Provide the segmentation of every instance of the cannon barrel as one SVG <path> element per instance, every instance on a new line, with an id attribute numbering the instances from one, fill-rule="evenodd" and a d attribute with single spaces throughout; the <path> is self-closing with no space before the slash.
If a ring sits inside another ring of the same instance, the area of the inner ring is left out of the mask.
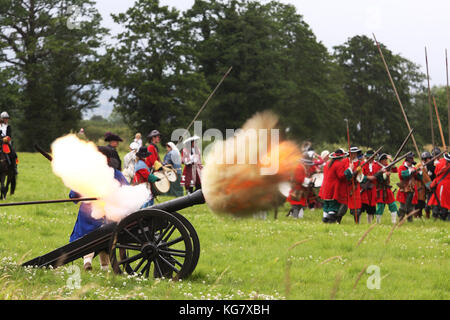
<path id="1" fill-rule="evenodd" d="M 156 209 L 162 210 L 168 212 L 173 212 L 187 208 L 196 205 L 205 203 L 205 199 L 201 189 L 194 192 L 194 193 L 158 204 L 152 206 L 151 208 Z"/>

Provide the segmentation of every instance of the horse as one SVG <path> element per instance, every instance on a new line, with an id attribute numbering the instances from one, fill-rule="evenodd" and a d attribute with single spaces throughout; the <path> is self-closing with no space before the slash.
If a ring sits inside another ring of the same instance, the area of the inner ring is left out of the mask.
<path id="1" fill-rule="evenodd" d="M 5 200 L 8 192 L 8 190 L 12 196 L 15 192 L 16 184 L 16 176 L 14 168 L 14 164 L 12 164 L 10 160 L 8 155 L 3 152 L 0 152 L 0 200 Z"/>

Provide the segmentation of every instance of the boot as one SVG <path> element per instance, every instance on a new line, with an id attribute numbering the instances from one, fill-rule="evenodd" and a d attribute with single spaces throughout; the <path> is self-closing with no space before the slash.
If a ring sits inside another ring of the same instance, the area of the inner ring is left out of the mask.
<path id="1" fill-rule="evenodd" d="M 109 268 L 109 256 L 107 252 L 103 251 L 102 250 L 99 254 L 99 257 L 101 268 L 103 271 L 107 271 Z"/>

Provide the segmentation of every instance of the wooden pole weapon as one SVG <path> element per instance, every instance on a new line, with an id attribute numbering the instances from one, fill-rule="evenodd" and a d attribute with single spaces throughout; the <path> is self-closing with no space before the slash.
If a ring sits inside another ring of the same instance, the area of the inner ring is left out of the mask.
<path id="1" fill-rule="evenodd" d="M 435 139 L 433 121 L 432 109 L 431 96 L 431 91 L 430 84 L 429 71 L 427 53 L 427 49 L 425 46 L 425 52 L 426 68 L 427 74 L 428 92 L 428 96 L 429 112 L 430 124 L 432 141 L 433 151 L 435 148 Z"/>
<path id="2" fill-rule="evenodd" d="M 352 182 L 352 196 L 354 204 L 354 209 L 355 221 L 358 225 L 359 221 L 357 220 L 359 220 L 357 212 L 356 204 L 355 189 L 356 191 L 355 184 L 355 180 L 352 176 L 351 182 Z M 344 119 L 345 123 L 346 121 L 347 138 L 348 144 L 348 149 L 349 165 L 350 167 L 352 159 L 350 158 L 351 150 L 350 139 L 349 130 L 348 119 Z"/>
<path id="3" fill-rule="evenodd" d="M 445 49 L 446 65 L 446 78 L 447 82 L 446 89 L 447 100 L 448 110 L 448 125 L 449 145 L 450 143 L 450 102 L 449 83 L 448 66 L 447 49 Z"/>
<path id="4" fill-rule="evenodd" d="M 408 130 L 412 130 L 410 125 L 406 114 L 400 99 L 395 85 L 391 75 L 380 46 L 375 36 L 375 34 L 373 34 L 374 39 L 378 48 L 381 58 L 385 67 L 390 81 L 397 99 L 399 104 L 401 108 L 402 113 L 408 128 Z M 416 150 L 418 156 L 420 157 L 420 152 L 413 134 L 412 133 L 411 137 Z"/>
<path id="5" fill-rule="evenodd" d="M 444 137 L 443 132 L 439 115 L 436 103 L 435 97 L 433 96 L 432 95 L 434 105 L 439 128 L 442 141 L 442 144 L 445 151 L 447 149 Z"/>
<path id="6" fill-rule="evenodd" d="M 186 132 L 189 132 L 189 130 L 196 120 L 200 114 L 206 106 L 207 105 L 209 101 L 215 93 L 222 83 L 231 71 L 233 67 L 231 66 L 227 71 L 211 93 L 205 101 L 202 106 L 199 110 L 194 118 L 189 125 L 186 130 Z M 184 138 L 184 136 L 181 136 L 179 140 L 180 143 Z"/>

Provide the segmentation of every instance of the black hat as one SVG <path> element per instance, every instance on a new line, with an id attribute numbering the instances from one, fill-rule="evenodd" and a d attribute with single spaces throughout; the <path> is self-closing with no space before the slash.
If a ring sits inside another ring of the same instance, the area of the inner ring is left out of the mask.
<path id="1" fill-rule="evenodd" d="M 157 136 L 161 136 L 160 132 L 157 130 L 153 130 L 148 134 L 147 138 L 150 139 L 153 137 Z"/>
<path id="2" fill-rule="evenodd" d="M 120 168 L 120 164 L 118 160 L 114 157 L 114 152 L 110 147 L 106 146 L 99 146 L 97 147 L 100 152 L 107 157 L 107 160 L 108 166 L 119 170 Z"/>
<path id="3" fill-rule="evenodd" d="M 429 153 L 431 152 L 426 151 L 422 153 L 421 156 L 422 159 L 432 158 L 431 154 Z"/>
<path id="4" fill-rule="evenodd" d="M 116 141 L 122 142 L 123 140 L 117 135 L 110 133 L 112 132 L 108 132 L 105 134 L 105 138 L 104 140 L 105 142 Z"/>
<path id="5" fill-rule="evenodd" d="M 151 155 L 151 152 L 148 151 L 147 147 L 144 146 L 139 148 L 138 152 L 136 152 L 136 156 L 140 158 L 146 158 Z"/>

